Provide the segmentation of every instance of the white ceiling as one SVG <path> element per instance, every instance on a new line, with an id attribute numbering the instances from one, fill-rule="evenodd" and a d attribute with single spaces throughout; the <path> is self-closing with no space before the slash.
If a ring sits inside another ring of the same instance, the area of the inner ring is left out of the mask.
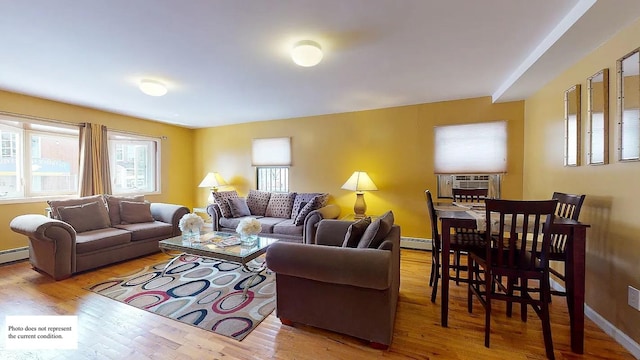
<path id="1" fill-rule="evenodd" d="M 493 95 L 494 101 L 522 100 L 640 16 L 640 0 L 331 0 L 119 0 L 97 1 L 58 0 L 0 0 L 0 89 L 193 128 L 363 110 Z M 287 54 L 294 41 L 310 39 L 321 43 L 325 53 L 323 61 L 314 68 L 298 67 Z M 145 77 L 166 82 L 170 92 L 162 97 L 150 97 L 138 91 L 137 82 Z M 625 54 L 611 54 L 613 59 Z"/>

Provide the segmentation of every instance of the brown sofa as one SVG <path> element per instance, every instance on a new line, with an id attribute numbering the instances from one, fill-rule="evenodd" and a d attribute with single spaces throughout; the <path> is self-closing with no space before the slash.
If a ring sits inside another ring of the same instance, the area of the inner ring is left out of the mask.
<path id="1" fill-rule="evenodd" d="M 83 198 L 49 202 L 51 214 L 51 218 L 40 214 L 19 215 L 11 221 L 10 226 L 13 231 L 26 235 L 29 239 L 29 258 L 34 269 L 52 276 L 56 280 L 67 278 L 76 273 L 159 251 L 158 241 L 164 239 L 179 235 L 178 223 L 181 217 L 189 212 L 188 208 L 179 205 L 145 202 L 143 197 L 124 198 L 106 195 L 97 195 Z"/>
<path id="2" fill-rule="evenodd" d="M 288 242 L 307 243 L 314 237 L 317 225 L 322 219 L 336 219 L 340 213 L 340 208 L 334 204 L 327 204 L 329 195 L 325 193 L 282 193 L 250 190 L 246 198 L 239 197 L 236 191 L 229 191 L 213 192 L 216 203 L 208 205 L 207 212 L 212 219 L 213 229 L 217 231 L 234 232 L 242 219 L 249 217 L 257 219 L 261 224 L 261 235 L 275 237 L 280 240 Z"/>
<path id="3" fill-rule="evenodd" d="M 352 222 L 336 220 L 322 220 L 318 225 L 314 244 L 300 244 L 280 242 L 274 243 L 268 250 L 266 256 L 267 266 L 276 273 L 277 301 L 277 315 L 284 324 L 290 325 L 296 322 L 346 334 L 369 341 L 372 347 L 385 349 L 391 344 L 393 333 L 400 278 L 400 228 L 396 225 L 390 225 L 389 231 L 371 248 L 359 244 L 355 248 L 345 247 L 347 233 L 354 233 L 353 229 L 349 230 Z"/>

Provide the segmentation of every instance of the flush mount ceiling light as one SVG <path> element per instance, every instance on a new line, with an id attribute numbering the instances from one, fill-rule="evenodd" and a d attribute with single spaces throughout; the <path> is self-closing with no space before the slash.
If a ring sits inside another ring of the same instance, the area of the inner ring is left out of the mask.
<path id="1" fill-rule="evenodd" d="M 291 51 L 291 56 L 293 60 L 297 65 L 305 67 L 309 67 L 317 65 L 321 61 L 323 57 L 323 53 L 320 46 L 317 42 L 310 40 L 303 40 L 295 43 Z"/>
<path id="2" fill-rule="evenodd" d="M 158 81 L 152 80 L 144 79 L 140 81 L 139 87 L 142 92 L 148 95 L 153 96 L 162 96 L 166 94 L 167 90 L 166 86 L 162 83 Z"/>

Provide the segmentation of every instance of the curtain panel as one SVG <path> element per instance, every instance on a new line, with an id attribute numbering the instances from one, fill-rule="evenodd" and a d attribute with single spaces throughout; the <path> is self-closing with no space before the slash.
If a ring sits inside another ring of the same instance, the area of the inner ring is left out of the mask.
<path id="1" fill-rule="evenodd" d="M 87 196 L 99 194 L 112 194 L 109 165 L 107 127 L 106 126 L 97 124 L 86 123 L 80 129 L 80 181 L 79 186 L 80 192 L 80 196 Z"/>

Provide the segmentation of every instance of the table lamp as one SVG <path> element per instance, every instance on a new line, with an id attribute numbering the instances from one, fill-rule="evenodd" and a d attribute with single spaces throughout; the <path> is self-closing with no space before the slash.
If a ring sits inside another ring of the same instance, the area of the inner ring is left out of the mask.
<path id="1" fill-rule="evenodd" d="M 341 189 L 356 191 L 356 201 L 354 207 L 355 218 L 360 219 L 365 217 L 366 208 L 366 204 L 364 199 L 364 195 L 363 191 L 373 191 L 378 190 L 376 186 L 366 172 L 359 171 L 355 171 L 347 181 L 342 185 Z"/>
<path id="2" fill-rule="evenodd" d="M 223 178 L 216 172 L 209 172 L 201 182 L 198 187 L 203 187 L 210 188 L 211 192 L 209 193 L 208 202 L 210 204 L 214 203 L 213 192 L 218 192 L 218 187 L 227 185 Z"/>

